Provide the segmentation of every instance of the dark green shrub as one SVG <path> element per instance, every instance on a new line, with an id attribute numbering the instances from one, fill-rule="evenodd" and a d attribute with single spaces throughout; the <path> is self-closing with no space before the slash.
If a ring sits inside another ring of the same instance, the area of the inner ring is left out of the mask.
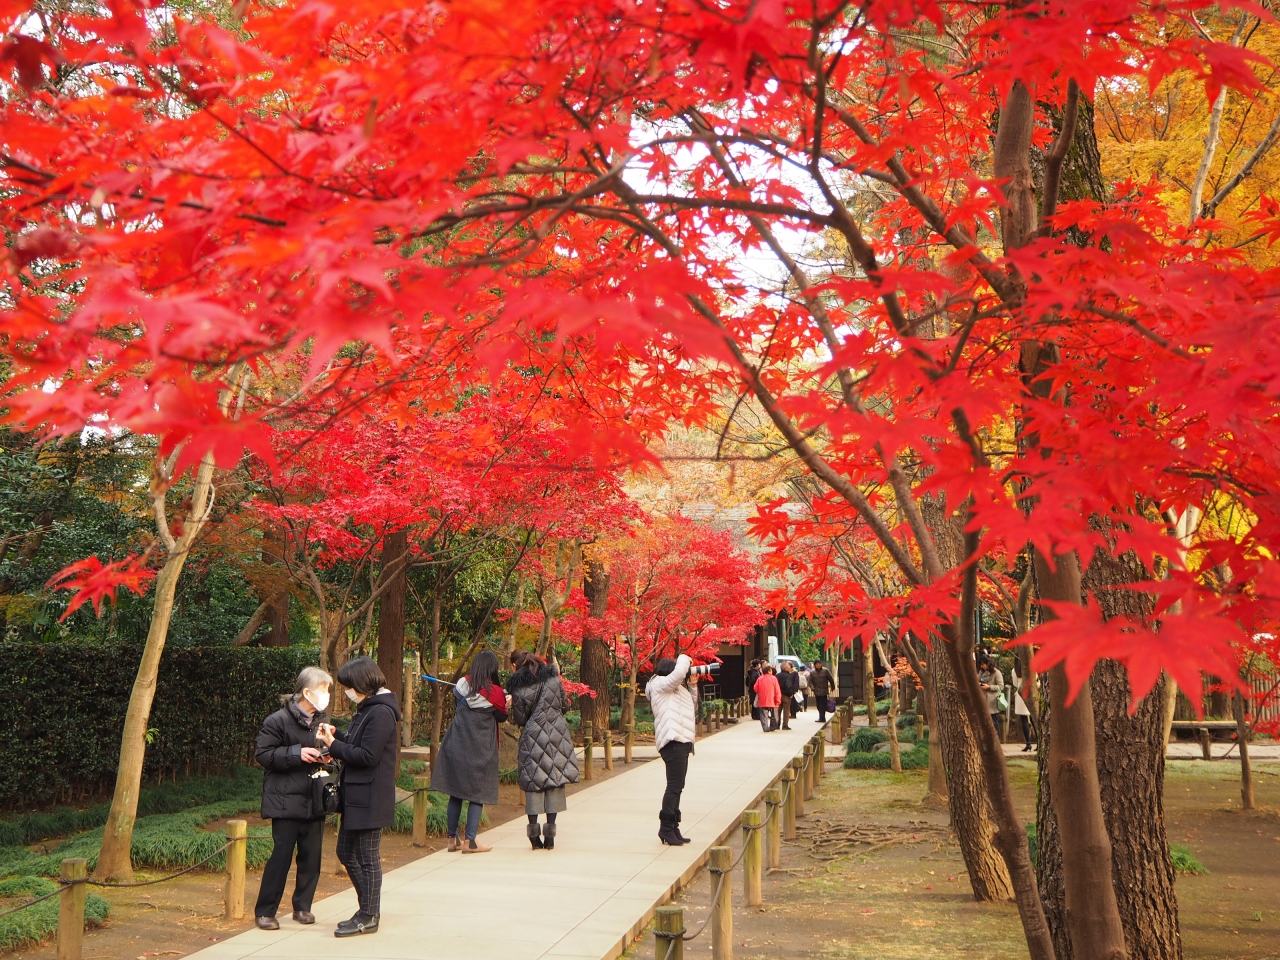
<path id="1" fill-rule="evenodd" d="M 859 728 L 846 742 L 846 751 L 857 753 L 871 753 L 875 744 L 888 741 L 889 737 L 887 731 L 879 728 L 871 728 Z"/>
<path id="2" fill-rule="evenodd" d="M 70 643 L 31 644 L 0 643 L 0 728 L 8 732 L 4 763 L 0 767 L 0 805 L 30 808 L 105 796 L 113 785 L 119 754 L 119 737 L 141 654 L 140 647 Z M 263 719 L 280 706 L 280 695 L 291 693 L 297 672 L 319 658 L 315 648 L 225 648 L 169 648 L 162 660 L 150 723 L 153 733 L 147 751 L 144 781 L 159 782 L 226 771 L 252 762 L 252 749 Z"/>
<path id="3" fill-rule="evenodd" d="M 843 766 L 847 769 L 882 769 L 887 770 L 891 768 L 891 756 L 890 752 L 876 753 L 864 753 L 852 752 L 845 755 Z M 921 744 L 899 751 L 903 770 L 928 768 L 929 750 L 927 745 Z"/>

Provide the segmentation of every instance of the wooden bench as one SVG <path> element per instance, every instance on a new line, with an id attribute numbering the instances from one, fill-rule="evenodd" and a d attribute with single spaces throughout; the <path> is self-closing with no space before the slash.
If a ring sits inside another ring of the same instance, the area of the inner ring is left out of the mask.
<path id="1" fill-rule="evenodd" d="M 1210 760 L 1211 731 L 1235 731 L 1238 739 L 1240 733 L 1236 721 L 1232 720 L 1174 720 L 1171 724 L 1172 731 L 1192 732 L 1201 745 L 1203 759 Z"/>

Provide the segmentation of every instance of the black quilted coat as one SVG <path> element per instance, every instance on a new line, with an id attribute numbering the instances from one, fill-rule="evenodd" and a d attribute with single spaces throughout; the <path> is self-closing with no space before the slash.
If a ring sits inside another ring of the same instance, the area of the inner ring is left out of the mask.
<path id="1" fill-rule="evenodd" d="M 519 785 L 525 792 L 539 792 L 577 782 L 579 778 L 579 769 L 564 714 L 568 711 L 570 704 L 555 668 L 550 665 L 542 665 L 536 675 L 527 669 L 518 670 L 508 681 L 507 688 L 512 697 L 510 720 L 523 727 L 518 746 Z"/>

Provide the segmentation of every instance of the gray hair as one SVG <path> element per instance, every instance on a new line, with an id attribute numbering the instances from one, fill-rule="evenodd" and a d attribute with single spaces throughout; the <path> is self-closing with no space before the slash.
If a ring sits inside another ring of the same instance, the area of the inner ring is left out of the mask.
<path id="1" fill-rule="evenodd" d="M 333 687 L 333 680 L 330 675 L 318 667 L 314 666 L 307 666 L 299 674 L 296 681 L 294 700 L 299 699 L 302 695 L 304 690 L 314 690 L 321 686 Z"/>

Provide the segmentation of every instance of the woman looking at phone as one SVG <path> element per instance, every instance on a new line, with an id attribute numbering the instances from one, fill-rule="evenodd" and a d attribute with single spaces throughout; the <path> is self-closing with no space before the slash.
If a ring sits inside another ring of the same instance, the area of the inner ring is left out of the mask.
<path id="1" fill-rule="evenodd" d="M 356 705 L 356 714 L 345 734 L 328 725 L 321 726 L 316 738 L 327 746 L 332 756 L 343 764 L 340 782 L 341 825 L 337 843 L 337 857 L 347 870 L 357 894 L 359 909 L 351 919 L 339 923 L 334 936 L 345 937 L 378 932 L 382 878 L 380 843 L 383 828 L 393 825 L 395 812 L 396 748 L 398 725 L 401 718 L 398 697 L 386 688 L 386 680 L 376 662 L 365 656 L 346 662 L 336 676 L 349 699 Z"/>

